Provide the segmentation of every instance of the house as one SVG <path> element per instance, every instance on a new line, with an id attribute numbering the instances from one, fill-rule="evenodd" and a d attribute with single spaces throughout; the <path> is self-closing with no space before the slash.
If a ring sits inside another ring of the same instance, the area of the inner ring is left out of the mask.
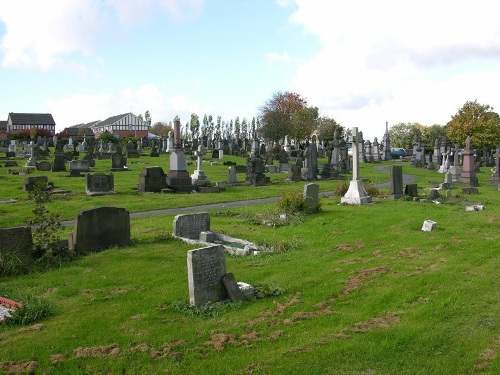
<path id="1" fill-rule="evenodd" d="M 25 131 L 30 131 L 34 127 L 41 130 L 40 134 L 41 133 L 45 133 L 49 136 L 53 136 L 55 133 L 55 128 L 56 124 L 51 114 L 27 113 L 14 113 L 10 112 L 7 121 L 7 132 L 12 134 L 13 133 L 17 133 Z"/>
<path id="2" fill-rule="evenodd" d="M 91 127 L 101 122 L 98 119 L 97 121 L 93 121 L 88 123 L 83 124 L 79 124 L 68 127 L 64 129 L 64 132 L 66 132 L 68 136 L 75 140 L 77 140 L 82 141 L 84 137 L 88 139 L 89 138 L 94 138 L 94 132 L 93 132 Z"/>
<path id="3" fill-rule="evenodd" d="M 131 137 L 140 138 L 147 137 L 150 126 L 149 123 L 143 120 L 137 116 L 131 113 L 122 114 L 110 117 L 103 121 L 96 123 L 90 127 L 96 137 L 107 131 L 119 138 Z"/>
<path id="4" fill-rule="evenodd" d="M 7 127 L 7 121 L 1 121 L 0 119 L 0 140 L 5 140 L 8 138 Z"/>

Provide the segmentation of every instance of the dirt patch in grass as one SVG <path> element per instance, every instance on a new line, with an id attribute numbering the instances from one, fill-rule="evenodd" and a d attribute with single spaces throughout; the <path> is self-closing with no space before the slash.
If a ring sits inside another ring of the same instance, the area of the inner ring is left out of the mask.
<path id="1" fill-rule="evenodd" d="M 286 298 L 285 303 L 276 303 L 276 306 L 274 310 L 260 313 L 258 317 L 251 320 L 246 323 L 246 325 L 252 327 L 264 321 L 269 320 L 268 318 L 272 318 L 278 315 L 283 315 L 288 308 L 292 305 L 298 303 L 301 293 L 297 292 L 293 297 Z M 282 322 L 276 319 L 272 325 L 277 325 Z"/>
<path id="2" fill-rule="evenodd" d="M 75 357 L 92 358 L 96 358 L 114 356 L 120 354 L 120 347 L 116 344 L 106 346 L 88 347 L 81 347 L 74 349 L 73 353 Z"/>
<path id="3" fill-rule="evenodd" d="M 275 340 L 284 334 L 284 331 L 282 330 L 278 330 L 273 332 L 268 336 L 268 341 L 273 341 Z"/>
<path id="4" fill-rule="evenodd" d="M 0 362 L 0 369 L 4 372 L 8 374 L 30 374 L 35 372 L 38 366 L 38 362 L 34 361 L 9 361 L 5 362 Z"/>
<path id="5" fill-rule="evenodd" d="M 243 368 L 243 374 L 250 375 L 254 374 L 255 373 L 265 373 L 268 367 L 268 363 L 258 364 L 260 363 L 253 363 L 247 366 L 248 367 Z"/>
<path id="6" fill-rule="evenodd" d="M 385 265 L 377 267 L 364 269 L 359 271 L 357 275 L 349 279 L 345 288 L 340 294 L 341 297 L 346 296 L 363 285 L 365 282 L 365 280 L 371 277 L 386 273 L 390 269 Z"/>
<path id="7" fill-rule="evenodd" d="M 35 324 L 35 325 L 28 327 L 24 327 L 17 330 L 18 333 L 25 333 L 35 331 L 40 331 L 44 329 L 45 329 L 45 325 L 41 324 Z"/>
<path id="8" fill-rule="evenodd" d="M 61 362 L 65 360 L 66 359 L 66 355 L 64 354 L 53 354 L 55 355 L 51 355 L 50 360 L 52 364 L 56 364 Z"/>
<path id="9" fill-rule="evenodd" d="M 487 223 L 490 224 L 496 223 L 496 222 L 500 221 L 500 217 L 498 216 L 494 216 L 490 218 Z"/>
<path id="10" fill-rule="evenodd" d="M 500 350 L 500 338 L 499 338 L 494 341 L 492 347 L 488 348 L 481 353 L 479 357 L 478 362 L 473 366 L 477 370 L 481 370 L 487 367 L 492 361 L 496 359 Z"/>
<path id="11" fill-rule="evenodd" d="M 395 312 L 389 312 L 386 316 L 372 318 L 365 322 L 360 322 L 356 323 L 351 327 L 345 329 L 342 331 L 346 331 L 358 333 L 362 333 L 370 331 L 376 328 L 387 328 L 390 326 L 399 322 L 400 318 L 398 317 L 399 313 Z"/>
<path id="12" fill-rule="evenodd" d="M 418 256 L 421 251 L 420 249 L 411 247 L 410 248 L 406 248 L 398 252 L 398 258 L 414 258 Z"/>
<path id="13" fill-rule="evenodd" d="M 236 335 L 232 334 L 231 334 L 217 333 L 219 334 L 214 334 L 212 335 L 210 340 L 205 342 L 206 345 L 212 345 L 216 351 L 222 351 L 224 350 L 226 345 L 229 344 L 237 345 L 238 343 L 237 338 L 236 340 Z"/>
<path id="14" fill-rule="evenodd" d="M 354 250 L 352 246 L 346 243 L 342 243 L 335 246 L 335 249 L 340 250 L 351 252 L 354 252 Z"/>

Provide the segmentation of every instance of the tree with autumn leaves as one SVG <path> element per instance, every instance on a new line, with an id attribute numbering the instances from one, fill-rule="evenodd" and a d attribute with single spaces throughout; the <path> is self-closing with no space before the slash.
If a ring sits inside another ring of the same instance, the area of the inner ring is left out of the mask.
<path id="1" fill-rule="evenodd" d="M 489 149 L 497 147 L 500 143 L 500 117 L 497 112 L 493 112 L 493 108 L 488 105 L 479 104 L 476 100 L 466 102 L 458 111 L 447 124 L 446 129 L 447 137 L 451 140 L 456 140 L 461 146 L 465 146 L 466 138 L 471 136 L 474 147 L 480 149 Z"/>
<path id="2" fill-rule="evenodd" d="M 259 119 L 260 125 L 259 134 L 264 138 L 271 141 L 278 142 L 286 136 L 299 140 L 305 139 L 312 134 L 317 127 L 318 123 L 318 107 L 307 107 L 307 100 L 298 94 L 293 92 L 276 92 L 260 109 Z"/>

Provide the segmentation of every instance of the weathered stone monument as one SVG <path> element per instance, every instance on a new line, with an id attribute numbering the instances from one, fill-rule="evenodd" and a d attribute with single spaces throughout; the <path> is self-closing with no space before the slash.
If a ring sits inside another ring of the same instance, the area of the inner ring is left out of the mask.
<path id="1" fill-rule="evenodd" d="M 500 148 L 497 148 L 495 153 L 494 156 L 494 168 L 487 184 L 490 186 L 498 186 L 500 182 Z"/>
<path id="2" fill-rule="evenodd" d="M 69 234 L 68 239 L 69 248 L 75 252 L 96 251 L 115 246 L 125 246 L 130 244 L 130 219 L 129 212 L 123 208 L 113 207 L 104 207 L 106 206 L 81 211 L 75 219 L 73 232 Z"/>
<path id="3" fill-rule="evenodd" d="M 474 153 L 471 146 L 471 138 L 469 135 L 466 140 L 466 148 L 462 151 L 463 163 L 463 169 L 460 178 L 460 182 L 467 184 L 472 187 L 478 186 L 478 180 L 476 176 L 475 167 Z"/>
<path id="4" fill-rule="evenodd" d="M 0 256 L 8 254 L 10 256 L 19 259 L 20 262 L 31 259 L 32 249 L 33 244 L 31 227 L 27 226 L 18 226 L 20 227 L 4 228 L 0 228 Z M 7 260 L 7 257 L 3 258 Z"/>
<path id="5" fill-rule="evenodd" d="M 247 159 L 246 181 L 248 185 L 257 186 L 264 186 L 270 184 L 270 178 L 265 176 L 264 172 L 265 170 L 264 161 L 259 157 L 251 157 Z"/>
<path id="6" fill-rule="evenodd" d="M 201 143 L 195 153 L 197 160 L 197 168 L 191 176 L 192 182 L 194 186 L 204 187 L 205 186 L 209 186 L 211 183 L 208 178 L 203 169 L 202 164 L 203 157 L 206 153 L 206 149 Z"/>
<path id="7" fill-rule="evenodd" d="M 365 189 L 362 181 L 359 177 L 359 166 L 358 161 L 359 153 L 356 151 L 359 150 L 358 142 L 359 136 L 357 127 L 353 127 L 351 134 L 353 145 L 353 176 L 350 182 L 349 188 L 345 195 L 341 199 L 341 203 L 344 203 L 354 205 L 360 205 L 364 204 L 371 203 L 372 199 L 367 193 Z"/>
<path id="8" fill-rule="evenodd" d="M 309 183 L 304 186 L 303 195 L 303 197 L 307 205 L 307 210 L 305 210 L 309 213 L 313 213 L 318 211 L 319 203 L 318 205 L 319 197 L 319 185 L 313 183 Z"/>
<path id="9" fill-rule="evenodd" d="M 213 245 L 215 246 L 206 247 L 188 251 L 187 256 L 188 279 L 190 304 L 194 306 L 201 306 L 213 302 L 221 301 L 227 299 L 228 295 L 223 283 L 222 279 L 226 273 L 226 264 L 225 251 L 221 245 Z"/>
<path id="10" fill-rule="evenodd" d="M 139 177 L 138 192 L 142 193 L 149 192 L 154 193 L 158 193 L 167 187 L 166 180 L 166 175 L 161 167 L 157 166 L 152 166 L 150 167 L 144 167 Z"/>
<path id="11" fill-rule="evenodd" d="M 194 214 L 186 214 L 176 215 L 173 222 L 173 230 L 174 236 L 196 240 L 198 240 L 201 232 L 205 232 L 210 231 L 210 217 L 208 213 L 196 213 Z"/>
<path id="12" fill-rule="evenodd" d="M 93 175 L 89 173 L 85 176 L 86 184 L 86 194 L 90 196 L 104 195 L 111 194 L 117 194 L 114 190 L 114 176 L 110 173 L 109 175 L 100 173 L 97 173 Z"/>
<path id="13" fill-rule="evenodd" d="M 386 129 L 382 140 L 384 156 L 383 157 L 384 160 L 391 160 L 392 158 L 390 150 L 390 138 L 388 128 L 388 123 L 386 120 Z"/>
<path id="14" fill-rule="evenodd" d="M 403 179 L 402 166 L 398 165 L 391 165 L 390 171 L 391 177 L 391 185 L 390 183 L 391 190 L 390 195 L 387 197 L 390 199 L 398 199 L 402 197 L 403 197 Z"/>
<path id="15" fill-rule="evenodd" d="M 180 131 L 180 119 L 174 119 L 174 148 L 170 155 L 170 169 L 167 175 L 167 186 L 175 192 L 184 193 L 190 193 L 193 189 L 192 179 L 188 173 L 186 159 L 182 147 Z"/>

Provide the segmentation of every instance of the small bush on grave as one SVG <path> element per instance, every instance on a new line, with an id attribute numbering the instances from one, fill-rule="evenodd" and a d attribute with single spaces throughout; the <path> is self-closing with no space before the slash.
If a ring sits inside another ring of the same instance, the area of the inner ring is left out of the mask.
<path id="1" fill-rule="evenodd" d="M 36 183 L 33 190 L 29 192 L 29 199 L 35 203 L 35 208 L 33 209 L 34 219 L 26 219 L 26 225 L 33 227 L 33 255 L 37 262 L 41 264 L 58 264 L 62 261 L 71 257 L 72 253 L 66 248 L 62 246 L 60 242 L 59 233 L 62 229 L 62 225 L 60 221 L 60 215 L 57 213 L 49 213 L 44 204 L 51 200 L 50 193 L 46 190 L 43 183 Z"/>
<path id="2" fill-rule="evenodd" d="M 302 194 L 295 192 L 289 192 L 285 193 L 277 203 L 277 207 L 280 212 L 291 214 L 295 214 L 305 212 L 308 210 L 308 205 Z"/>
<path id="3" fill-rule="evenodd" d="M 333 191 L 333 195 L 337 197 L 341 197 L 345 195 L 347 192 L 349 188 L 349 181 L 345 180 L 342 180 L 335 188 Z"/>
<path id="4" fill-rule="evenodd" d="M 365 188 L 366 191 L 369 196 L 374 197 L 379 196 L 380 194 L 379 189 L 374 185 L 367 185 Z"/>
<path id="5" fill-rule="evenodd" d="M 29 325 L 37 322 L 41 320 L 46 317 L 53 315 L 53 310 L 52 305 L 48 302 L 39 298 L 32 296 L 28 296 L 20 300 L 22 305 L 22 306 L 17 308 L 4 320 L 6 324 L 17 325 Z"/>

